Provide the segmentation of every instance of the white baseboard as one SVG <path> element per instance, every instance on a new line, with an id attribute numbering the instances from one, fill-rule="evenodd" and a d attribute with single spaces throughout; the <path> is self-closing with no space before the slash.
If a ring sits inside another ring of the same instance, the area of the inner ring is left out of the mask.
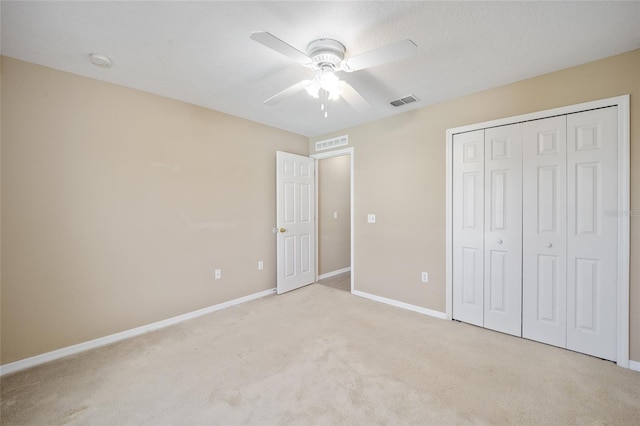
<path id="1" fill-rule="evenodd" d="M 446 319 L 446 314 L 442 312 L 432 310 L 414 305 L 383 297 L 374 295 L 364 292 L 356 290 L 352 290 L 352 294 L 386 304 L 423 314 L 441 319 Z"/>
<path id="2" fill-rule="evenodd" d="M 351 271 L 351 267 L 347 267 L 342 269 L 322 274 L 318 276 L 318 280 L 319 280 L 332 277 L 343 273 L 349 272 Z"/>
<path id="3" fill-rule="evenodd" d="M 631 360 L 629 360 L 629 369 L 640 372 L 640 362 Z"/>
<path id="4" fill-rule="evenodd" d="M 0 376 L 12 373 L 68 356 L 103 346 L 143 334 L 148 332 L 166 327 L 239 304 L 270 295 L 275 294 L 276 288 L 242 297 L 198 310 L 142 326 L 89 341 L 56 350 L 0 366 Z"/>

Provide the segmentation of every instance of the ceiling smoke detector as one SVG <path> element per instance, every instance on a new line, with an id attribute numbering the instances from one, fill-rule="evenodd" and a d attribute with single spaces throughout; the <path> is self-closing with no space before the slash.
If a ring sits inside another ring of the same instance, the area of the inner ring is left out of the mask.
<path id="1" fill-rule="evenodd" d="M 91 63 L 99 67 L 105 68 L 109 68 L 112 67 L 112 61 L 107 56 L 99 54 L 93 53 L 88 56 L 91 62 Z"/>

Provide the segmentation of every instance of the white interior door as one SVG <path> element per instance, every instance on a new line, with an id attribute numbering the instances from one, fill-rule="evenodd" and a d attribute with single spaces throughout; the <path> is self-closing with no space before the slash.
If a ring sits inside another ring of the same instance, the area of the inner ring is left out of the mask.
<path id="1" fill-rule="evenodd" d="M 277 293 L 279 294 L 296 289 L 315 282 L 315 186 L 314 159 L 293 154 L 277 151 L 277 158 Z"/>
<path id="2" fill-rule="evenodd" d="M 485 129 L 485 157 L 484 161 L 485 189 L 484 283 L 484 327 L 521 337 L 522 287 L 522 126 L 518 124 Z"/>
<path id="3" fill-rule="evenodd" d="M 567 332 L 567 348 L 580 352 L 611 360 L 616 360 L 617 346 L 617 233 L 618 220 L 617 143 L 617 107 L 610 107 L 568 115 L 567 120 L 567 184 L 568 215 Z"/>
<path id="4" fill-rule="evenodd" d="M 567 254 L 566 237 L 567 232 L 566 223 L 566 115 L 527 122 L 523 124 L 523 287 L 522 337 L 561 347 L 566 347 L 566 258 Z"/>
<path id="5" fill-rule="evenodd" d="M 453 258 L 453 318 L 462 321 L 483 327 L 483 297 L 484 217 L 484 129 L 472 132 L 464 133 L 454 135 L 453 144 Z"/>

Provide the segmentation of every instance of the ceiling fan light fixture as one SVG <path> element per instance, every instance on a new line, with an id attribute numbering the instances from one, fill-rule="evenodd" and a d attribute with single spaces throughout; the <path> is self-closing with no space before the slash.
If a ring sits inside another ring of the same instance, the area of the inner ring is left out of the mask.
<path id="1" fill-rule="evenodd" d="M 330 67 L 323 67 L 317 71 L 315 76 L 311 83 L 304 88 L 310 96 L 317 99 L 319 98 L 319 94 L 321 89 L 328 93 L 328 99 L 333 100 L 338 100 L 342 92 L 342 87 L 343 82 L 339 80 Z"/>
<path id="2" fill-rule="evenodd" d="M 329 95 L 328 99 L 331 100 L 338 100 L 342 96 L 346 83 L 343 81 L 339 80 L 335 86 L 329 91 Z"/>
<path id="3" fill-rule="evenodd" d="M 314 79 L 305 89 L 308 94 L 312 97 L 316 99 L 320 98 L 319 97 L 319 92 L 321 88 L 321 85 L 319 81 L 315 78 Z"/>
<path id="4" fill-rule="evenodd" d="M 339 90 L 334 90 L 329 92 L 328 100 L 337 100 L 339 99 L 342 92 L 342 91 L 338 89 Z"/>
<path id="5" fill-rule="evenodd" d="M 340 80 L 338 78 L 334 73 L 329 67 L 325 67 L 320 70 L 319 71 L 317 76 L 319 77 L 321 87 L 326 91 L 330 92 L 337 88 L 339 84 Z"/>

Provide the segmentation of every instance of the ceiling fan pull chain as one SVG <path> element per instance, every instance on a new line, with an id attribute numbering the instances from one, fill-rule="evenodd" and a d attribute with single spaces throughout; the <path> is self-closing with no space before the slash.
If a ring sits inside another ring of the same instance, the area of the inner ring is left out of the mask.
<path id="1" fill-rule="evenodd" d="M 323 95 L 324 113 L 324 118 L 326 119 L 328 116 L 328 104 L 329 106 L 328 97 L 328 93 L 326 89 L 323 89 Z"/>

